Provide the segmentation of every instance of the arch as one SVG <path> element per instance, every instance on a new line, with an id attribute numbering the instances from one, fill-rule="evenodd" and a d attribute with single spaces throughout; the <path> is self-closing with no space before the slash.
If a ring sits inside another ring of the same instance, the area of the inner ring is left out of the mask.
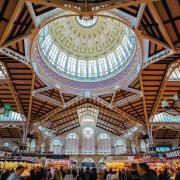
<path id="1" fill-rule="evenodd" d="M 103 158 L 102 157 L 99 161 L 99 165 L 105 165 L 105 159 Z"/>
<path id="2" fill-rule="evenodd" d="M 65 154 L 78 154 L 79 138 L 75 133 L 71 133 L 67 135 L 66 139 Z"/>
<path id="3" fill-rule="evenodd" d="M 98 137 L 98 141 L 100 139 L 109 139 L 110 141 L 110 136 L 109 135 L 105 133 L 101 133 Z"/>
<path id="4" fill-rule="evenodd" d="M 85 154 L 93 154 L 95 153 L 95 149 L 94 134 L 94 129 L 90 127 L 85 127 L 82 131 L 82 153 Z"/>
<path id="5" fill-rule="evenodd" d="M 142 152 L 146 152 L 146 144 L 144 140 L 141 140 L 140 143 L 140 148 Z"/>
<path id="6" fill-rule="evenodd" d="M 117 140 L 114 145 L 115 150 L 115 154 L 117 155 L 125 153 L 127 153 L 127 150 L 125 141 L 124 141 L 120 139 L 121 140 Z"/>
<path id="7" fill-rule="evenodd" d="M 85 158 L 81 161 L 84 162 L 93 162 L 94 164 L 94 160 L 91 158 Z"/>
<path id="8" fill-rule="evenodd" d="M 30 143 L 29 144 L 29 151 L 31 152 L 35 152 L 36 143 L 35 139 L 32 139 Z"/>
<path id="9" fill-rule="evenodd" d="M 67 135 L 66 140 L 71 139 L 78 139 L 79 141 L 79 136 L 78 138 L 77 134 L 73 133 L 71 133 Z"/>
<path id="10" fill-rule="evenodd" d="M 86 167 L 90 167 L 91 168 L 95 167 L 95 161 L 91 158 L 86 158 L 82 160 L 81 167 L 85 168 Z"/>
<path id="11" fill-rule="evenodd" d="M 62 154 L 62 144 L 60 140 L 58 139 L 54 139 L 53 142 L 53 153 L 56 154 Z"/>
<path id="12" fill-rule="evenodd" d="M 97 139 L 98 141 L 98 154 L 111 154 L 111 144 L 109 135 L 105 133 L 101 133 L 98 137 Z"/>
<path id="13" fill-rule="evenodd" d="M 10 148 L 11 144 L 10 146 L 10 143 L 6 142 L 4 142 L 2 146 L 4 148 Z"/>

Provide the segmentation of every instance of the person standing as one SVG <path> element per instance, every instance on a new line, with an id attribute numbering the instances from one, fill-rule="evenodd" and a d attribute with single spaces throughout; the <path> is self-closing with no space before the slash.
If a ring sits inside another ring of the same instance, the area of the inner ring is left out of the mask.
<path id="1" fill-rule="evenodd" d="M 97 180 L 97 172 L 96 168 L 92 168 L 91 175 L 91 180 Z"/>
<path id="2" fill-rule="evenodd" d="M 24 167 L 22 166 L 17 166 L 17 167 L 14 173 L 13 173 L 6 179 L 9 180 L 20 180 L 20 178 L 24 171 Z"/>
<path id="3" fill-rule="evenodd" d="M 129 174 L 127 176 L 127 180 L 140 180 L 140 177 L 137 170 L 137 164 L 136 163 L 132 163 L 131 165 L 131 169 Z"/>
<path id="4" fill-rule="evenodd" d="M 55 180 L 63 180 L 61 172 L 59 169 L 55 169 L 54 175 L 52 179 Z"/>
<path id="5" fill-rule="evenodd" d="M 142 163 L 138 164 L 138 166 L 137 171 L 138 169 L 138 173 L 141 177 L 141 180 L 156 180 L 156 178 L 153 174 L 149 172 L 149 166 L 145 163 Z"/>
<path id="6" fill-rule="evenodd" d="M 70 169 L 67 169 L 66 172 L 64 179 L 65 180 L 73 180 L 73 175 L 71 173 Z"/>
<path id="7" fill-rule="evenodd" d="M 175 176 L 175 180 L 180 180 L 180 167 L 179 169 L 178 167 L 177 172 Z"/>

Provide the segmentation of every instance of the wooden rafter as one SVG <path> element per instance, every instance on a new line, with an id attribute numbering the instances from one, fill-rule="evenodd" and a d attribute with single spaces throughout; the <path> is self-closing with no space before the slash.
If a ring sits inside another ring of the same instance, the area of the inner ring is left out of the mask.
<path id="1" fill-rule="evenodd" d="M 158 12 L 157 11 L 157 10 L 154 5 L 152 1 L 153 0 L 148 0 L 148 6 L 149 6 L 152 13 L 154 17 L 158 23 L 163 36 L 164 36 L 164 37 L 168 43 L 171 49 L 175 50 L 174 46 L 170 37 L 166 30 L 166 29 L 164 25 Z"/>
<path id="2" fill-rule="evenodd" d="M 147 126 L 149 126 L 149 121 L 147 113 L 146 102 L 144 93 L 144 89 L 143 84 L 142 75 L 139 75 L 139 77 L 141 89 L 142 94 L 143 106 L 145 118 L 145 123 L 146 121 Z"/>
<path id="3" fill-rule="evenodd" d="M 1 46 L 3 47 L 7 47 L 17 43 L 25 39 L 26 38 L 30 37 L 32 35 L 31 32 L 30 33 L 26 33 L 15 38 L 13 38 L 13 39 L 6 42 Z"/>
<path id="4" fill-rule="evenodd" d="M 146 5 L 146 3 L 142 3 L 140 6 L 139 10 L 136 21 L 135 29 L 138 29 L 143 15 Z"/>
<path id="5" fill-rule="evenodd" d="M 33 6 L 31 2 L 25 2 L 29 12 L 32 20 L 35 28 L 38 28 L 38 25 L 35 12 Z"/>
<path id="6" fill-rule="evenodd" d="M 179 62 L 178 64 L 179 67 L 180 65 L 180 61 L 179 63 L 180 60 L 178 59 L 169 64 L 163 77 L 158 93 L 156 97 L 156 99 L 152 110 L 150 116 L 150 118 L 155 115 L 158 109 L 159 104 L 160 102 L 165 89 L 169 78 L 171 74 L 176 67 L 176 66 L 172 68 L 171 69 L 172 64 L 174 64 L 178 62 Z"/>
<path id="7" fill-rule="evenodd" d="M 21 12 L 22 9 L 24 5 L 24 0 L 18 0 L 18 2 L 13 12 L 13 14 L 12 14 L 7 26 L 6 27 L 6 28 L 0 40 L 0 46 L 2 46 L 4 42 L 5 42 L 9 35 L 13 27 L 15 21 Z"/>
<path id="8" fill-rule="evenodd" d="M 25 114 L 20 100 L 18 94 L 16 90 L 10 74 L 7 67 L 5 63 L 3 63 L 3 67 L 4 66 L 7 73 L 8 79 L 7 80 L 9 89 L 10 89 L 12 95 L 16 105 L 19 113 L 21 114 Z"/>
<path id="9" fill-rule="evenodd" d="M 30 98 L 29 103 L 28 116 L 26 122 L 25 130 L 24 131 L 23 141 L 25 144 L 27 135 L 29 128 L 29 126 L 31 118 L 31 114 L 32 106 L 33 98 L 32 93 L 34 89 L 35 79 L 35 73 L 33 73 L 32 76 L 32 81 L 31 85 Z"/>
<path id="10" fill-rule="evenodd" d="M 41 120 L 46 121 L 47 120 L 55 114 L 65 109 L 69 106 L 75 103 L 80 101 L 82 98 L 83 97 L 76 97 L 70 101 L 72 102 L 65 106 L 60 106 L 56 108 L 44 115 L 39 118 L 40 121 L 43 121 Z"/>
<path id="11" fill-rule="evenodd" d="M 99 3 L 88 3 L 90 4 L 83 3 L 85 4 L 81 3 L 81 4 L 70 2 L 61 1 L 53 0 L 51 2 L 40 0 L 25 0 L 26 2 L 30 2 L 47 6 L 49 7 L 60 8 L 79 14 L 83 16 L 90 16 L 97 13 L 104 11 L 113 10 L 111 9 L 119 8 L 123 8 L 134 5 L 138 5 L 142 3 L 146 3 L 148 1 L 146 0 L 140 0 L 124 2 L 111 1 L 107 1 Z M 85 6 L 87 5 L 90 7 L 86 9 L 91 9 L 90 6 L 90 5 L 93 7 L 101 7 L 98 9 L 89 11 L 83 11 L 84 8 L 84 10 L 87 8 L 81 6 Z M 81 8 L 80 10 L 76 7 L 80 7 Z M 66 5 L 69 4 L 69 6 Z"/>
<path id="12" fill-rule="evenodd" d="M 136 118 L 129 114 L 119 108 L 115 107 L 112 107 L 112 110 L 120 115 L 122 116 L 120 117 L 123 117 L 128 120 L 130 120 L 128 121 L 135 125 L 139 122 Z M 106 104 L 102 104 L 104 103 L 97 98 L 92 98 L 94 99 L 101 104 L 105 105 Z M 110 107 L 106 105 L 108 108 Z M 140 123 L 142 124 L 141 121 Z"/>
<path id="13" fill-rule="evenodd" d="M 156 44 L 165 48 L 169 48 L 170 47 L 166 44 L 155 38 L 153 38 L 153 37 L 146 34 L 143 34 L 142 32 L 141 36 L 150 41 L 155 43 Z"/>

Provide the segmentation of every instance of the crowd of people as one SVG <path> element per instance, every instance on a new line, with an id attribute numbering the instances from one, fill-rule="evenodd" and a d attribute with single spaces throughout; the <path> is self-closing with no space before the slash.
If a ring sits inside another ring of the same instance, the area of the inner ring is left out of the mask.
<path id="1" fill-rule="evenodd" d="M 35 168 L 30 171 L 30 176 L 26 177 L 22 177 L 21 175 L 22 175 L 24 171 L 24 167 L 22 166 L 18 166 L 15 171 L 11 170 L 11 171 L 0 172 L 1 173 L 0 180 L 53 180 L 170 180 L 172 176 L 166 167 L 164 170 L 157 173 L 155 170 L 150 169 L 148 165 L 145 163 L 141 163 L 137 165 L 137 164 L 133 163 L 130 169 L 116 171 L 112 169 L 106 170 L 107 169 L 101 170 L 101 169 L 97 171 L 97 169 L 95 168 L 78 169 L 75 168 L 71 170 L 69 169 L 64 170 L 63 167 L 59 168 L 60 169 L 56 168 L 52 171 L 52 169 L 39 168 Z M 178 168 L 173 180 L 180 180 L 180 169 Z"/>

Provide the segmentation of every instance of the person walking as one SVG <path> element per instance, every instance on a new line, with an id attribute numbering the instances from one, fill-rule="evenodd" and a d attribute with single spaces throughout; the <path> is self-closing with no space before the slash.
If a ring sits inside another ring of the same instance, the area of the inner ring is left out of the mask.
<path id="1" fill-rule="evenodd" d="M 20 178 L 23 173 L 25 168 L 22 166 L 17 166 L 17 167 L 14 173 L 13 173 L 6 179 L 9 180 L 20 180 Z"/>

